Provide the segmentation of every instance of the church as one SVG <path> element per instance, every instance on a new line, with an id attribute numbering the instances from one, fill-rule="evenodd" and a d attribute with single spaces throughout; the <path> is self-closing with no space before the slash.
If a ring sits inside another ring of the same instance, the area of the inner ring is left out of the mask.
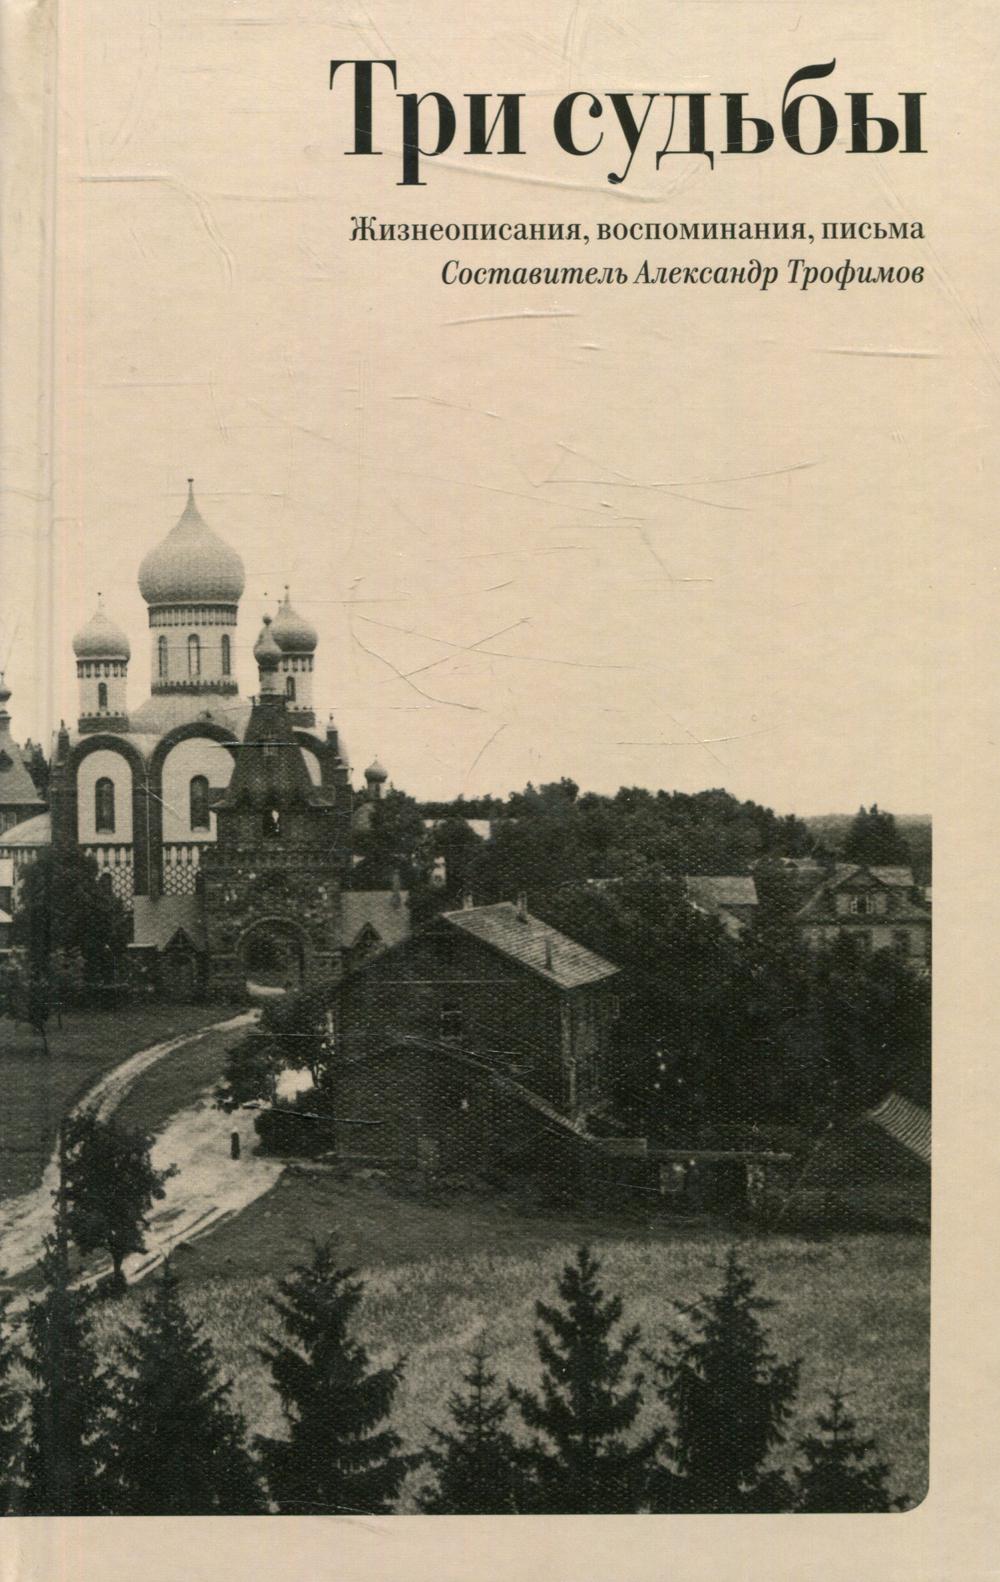
<path id="1" fill-rule="evenodd" d="M 80 709 L 75 731 L 62 724 L 56 737 L 45 811 L 10 737 L 6 687 L 2 722 L 13 806 L 0 808 L 0 883 L 14 908 L 19 872 L 47 845 L 57 853 L 76 845 L 91 856 L 132 917 L 131 956 L 136 974 L 169 994 L 238 998 L 248 981 L 279 987 L 335 975 L 346 952 L 395 944 L 409 935 L 407 897 L 399 891 L 351 891 L 354 800 L 346 749 L 332 719 L 318 731 L 313 686 L 318 634 L 286 596 L 273 617 L 267 615 L 253 651 L 260 678 L 256 697 L 241 698 L 234 672 L 234 649 L 245 576 L 241 556 L 203 520 L 189 479 L 187 505 L 173 529 L 142 559 L 137 582 L 149 615 L 149 694 L 135 709 L 129 707 L 130 642 L 98 600 L 97 610 L 73 639 Z M 387 772 L 375 762 L 366 774 L 370 798 L 379 797 Z"/>

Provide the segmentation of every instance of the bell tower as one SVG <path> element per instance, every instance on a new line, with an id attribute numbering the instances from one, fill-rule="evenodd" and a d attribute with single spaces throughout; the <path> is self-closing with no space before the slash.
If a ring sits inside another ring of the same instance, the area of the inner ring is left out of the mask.
<path id="1" fill-rule="evenodd" d="M 229 744 L 236 763 L 228 786 L 215 801 L 217 840 L 203 854 L 201 868 L 211 990 L 216 996 L 237 993 L 257 975 L 274 986 L 293 987 L 304 981 L 331 979 L 339 969 L 341 941 L 341 886 L 350 863 L 349 822 L 351 790 L 346 778 L 315 787 L 305 765 L 280 677 L 282 654 L 268 616 L 253 649 L 259 672 L 259 689 L 243 741 Z"/>

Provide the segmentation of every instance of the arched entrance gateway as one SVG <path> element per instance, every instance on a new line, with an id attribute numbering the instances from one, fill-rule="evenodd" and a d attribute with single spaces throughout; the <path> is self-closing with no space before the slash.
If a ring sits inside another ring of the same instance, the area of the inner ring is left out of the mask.
<path id="1" fill-rule="evenodd" d="M 257 920 L 240 938 L 237 949 L 240 972 L 248 988 L 282 991 L 299 987 L 305 977 L 306 965 L 306 942 L 302 930 L 285 918 L 263 918 Z"/>

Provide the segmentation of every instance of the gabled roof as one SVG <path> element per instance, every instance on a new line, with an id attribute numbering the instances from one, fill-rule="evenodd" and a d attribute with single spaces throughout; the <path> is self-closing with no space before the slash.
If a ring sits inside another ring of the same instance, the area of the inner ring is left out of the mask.
<path id="1" fill-rule="evenodd" d="M 750 876 L 699 876 L 685 876 L 684 883 L 688 897 L 695 905 L 709 910 L 737 906 L 757 906 L 758 898 L 754 879 Z"/>
<path id="2" fill-rule="evenodd" d="M 890 866 L 849 863 L 837 863 L 829 884 L 834 888 L 848 879 L 868 873 L 883 885 L 892 888 L 912 888 L 914 883 L 912 871 L 908 866 Z"/>
<path id="3" fill-rule="evenodd" d="M 475 938 L 563 989 L 572 989 L 601 981 L 617 974 L 620 969 L 541 920 L 521 911 L 510 901 L 491 905 L 468 908 L 441 914 L 442 920 L 460 932 Z"/>
<path id="4" fill-rule="evenodd" d="M 6 729 L 0 729 L 0 807 L 35 807 L 42 809 L 45 805 L 26 767 L 21 749 L 12 739 Z"/>
<path id="5" fill-rule="evenodd" d="M 385 891 L 343 891 L 341 896 L 343 934 L 346 945 L 352 945 L 367 925 L 373 928 L 385 946 L 392 946 L 410 936 L 410 917 L 406 892 Z"/>
<path id="6" fill-rule="evenodd" d="M 51 845 L 51 816 L 47 811 L 33 816 L 11 827 L 0 836 L 0 849 L 15 848 L 36 848 Z"/>
<path id="7" fill-rule="evenodd" d="M 911 870 L 904 867 L 871 867 L 855 864 L 838 864 L 830 877 L 813 892 L 795 914 L 797 918 L 807 918 L 822 914 L 825 906 L 836 891 L 846 884 L 860 877 L 871 877 L 878 886 L 890 892 L 903 892 L 885 918 L 886 922 L 919 921 L 930 921 L 930 911 L 915 892 Z M 866 925 L 871 919 L 861 917 L 848 919 L 838 916 L 838 922 L 858 922 Z"/>

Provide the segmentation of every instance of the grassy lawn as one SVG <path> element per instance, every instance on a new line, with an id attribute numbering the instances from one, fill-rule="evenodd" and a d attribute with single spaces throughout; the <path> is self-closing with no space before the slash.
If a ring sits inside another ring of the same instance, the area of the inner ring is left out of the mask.
<path id="1" fill-rule="evenodd" d="M 115 1012 L 72 1011 L 64 1014 L 62 1029 L 51 1023 L 47 1034 L 51 1053 L 46 1060 L 40 1040 L 23 1025 L 0 1018 L 0 1079 L 3 1083 L 3 1101 L 0 1107 L 0 1198 L 18 1195 L 37 1185 L 53 1147 L 60 1120 L 101 1074 L 144 1047 L 219 1019 L 225 1012 L 217 1007 L 172 1005 L 127 1007 Z"/>
<path id="2" fill-rule="evenodd" d="M 374 1357 L 408 1359 L 394 1423 L 411 1448 L 419 1448 L 459 1379 L 471 1341 L 485 1330 L 501 1378 L 532 1384 L 538 1379 L 532 1336 L 534 1300 L 554 1297 L 554 1278 L 580 1242 L 586 1239 L 603 1260 L 606 1288 L 623 1292 L 626 1320 L 641 1323 L 645 1343 L 661 1348 L 676 1317 L 674 1306 L 715 1287 L 730 1235 L 705 1221 L 678 1224 L 665 1217 L 645 1225 L 636 1217 L 525 1212 L 500 1200 L 467 1196 L 433 1201 L 392 1191 L 384 1183 L 289 1172 L 272 1192 L 230 1223 L 174 1257 L 192 1310 L 205 1324 L 253 1431 L 277 1432 L 281 1419 L 266 1370 L 255 1351 L 272 1323 L 267 1302 L 277 1276 L 307 1250 L 311 1238 L 333 1233 L 342 1259 L 363 1269 L 367 1287 L 362 1330 Z M 828 1387 L 840 1378 L 866 1433 L 874 1433 L 892 1467 L 894 1488 L 918 1501 L 925 1487 L 928 1356 L 928 1239 L 917 1234 L 879 1233 L 813 1238 L 790 1235 L 745 1238 L 741 1253 L 775 1307 L 765 1318 L 779 1356 L 804 1358 L 794 1434 L 805 1432 Z M 102 1309 L 102 1350 L 113 1349 L 115 1332 L 139 1296 L 133 1293 L 122 1309 Z"/>

